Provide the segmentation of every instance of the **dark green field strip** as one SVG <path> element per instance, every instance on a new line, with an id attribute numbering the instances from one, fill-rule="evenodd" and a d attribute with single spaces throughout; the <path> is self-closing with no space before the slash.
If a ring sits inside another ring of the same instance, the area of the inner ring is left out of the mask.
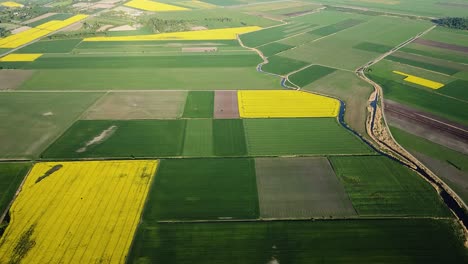
<path id="1" fill-rule="evenodd" d="M 322 36 L 326 36 L 352 27 L 362 23 L 366 21 L 363 20 L 353 19 L 347 19 L 331 25 L 330 25 L 319 28 L 315 30 L 309 32 L 309 34 L 317 35 Z"/>
<path id="2" fill-rule="evenodd" d="M 259 48 L 258 49 L 267 57 L 273 56 L 274 55 L 280 52 L 293 48 L 294 46 L 274 42 L 269 44 L 268 44 Z"/>
<path id="3" fill-rule="evenodd" d="M 296 118 L 294 119 L 245 119 L 244 122 L 247 145 L 249 155 L 258 156 L 297 155 L 317 155 L 340 154 L 365 154 L 374 152 L 356 137 L 340 126 L 334 118 Z"/>
<path id="4" fill-rule="evenodd" d="M 85 121 L 78 121 L 41 155 L 44 158 L 71 158 L 126 157 L 157 157 L 180 156 L 182 152 L 186 120 L 131 120 L 127 121 L 93 120 L 87 120 Z"/>
<path id="5" fill-rule="evenodd" d="M 98 56 L 89 57 L 87 56 L 42 57 L 33 62 L 25 64 L 18 68 L 31 69 L 68 69 L 79 68 L 110 69 L 146 68 L 158 68 L 199 67 L 243 67 L 250 66 L 254 67 L 262 61 L 257 54 L 253 54 L 247 55 L 201 55 L 179 56 Z"/>
<path id="6" fill-rule="evenodd" d="M 398 57 L 390 55 L 390 56 L 385 57 L 385 59 L 395 62 L 401 63 L 421 68 L 428 70 L 434 71 L 449 75 L 453 75 L 459 72 L 459 70 L 440 65 L 433 64 L 409 59 Z"/>
<path id="7" fill-rule="evenodd" d="M 211 46 L 209 47 L 218 46 L 234 46 L 238 47 L 240 46 L 237 40 L 212 40 L 208 41 L 204 40 L 182 40 L 184 41 L 176 40 L 160 40 L 156 41 L 106 41 L 102 42 L 98 41 L 84 41 L 80 43 L 76 48 L 81 50 L 92 49 L 99 49 L 120 48 L 124 49 L 129 47 L 150 46 L 160 47 L 177 46 L 181 47 L 188 46 Z"/>
<path id="8" fill-rule="evenodd" d="M 438 95 L 436 92 L 430 91 L 430 89 L 419 89 L 414 87 L 390 80 L 371 74 L 368 75 L 376 82 L 380 84 L 383 88 L 386 99 L 392 100 L 412 106 L 418 109 L 423 110 L 459 123 L 467 125 L 468 123 L 468 111 L 465 110 L 468 108 L 468 103 L 463 102 L 458 100 Z"/>
<path id="9" fill-rule="evenodd" d="M 16 162 L 14 163 L 0 163 L 0 214 L 2 214 L 7 208 L 10 202 L 13 198 L 18 188 L 26 174 L 29 170 L 32 164 L 28 162 Z M 0 226 L 0 231 L 4 228 Z"/>
<path id="10" fill-rule="evenodd" d="M 444 220 L 421 219 L 417 220 L 410 219 L 406 220 L 360 220 L 338 221 L 291 221 L 261 222 L 178 224 L 174 223 L 160 224 L 145 222 L 141 225 L 134 240 L 128 259 L 128 263 L 174 263 L 183 264 L 195 263 L 214 264 L 237 263 L 249 264 L 270 263 L 290 263 L 299 264 L 324 263 L 464 263 L 468 261 L 467 252 L 463 245 L 461 228 L 453 221 Z"/>
<path id="11" fill-rule="evenodd" d="M 217 156 L 243 156 L 247 155 L 247 151 L 246 138 L 244 132 L 244 127 L 243 123 L 241 119 L 213 119 L 213 140 L 214 154 Z"/>
<path id="12" fill-rule="evenodd" d="M 443 94 L 457 98 L 468 101 L 468 81 L 466 80 L 462 80 L 458 79 L 445 85 L 445 86 L 440 89 L 437 90 L 437 92 Z"/>
<path id="13" fill-rule="evenodd" d="M 184 118 L 213 118 L 214 100 L 214 91 L 189 91 L 186 102 L 183 115 Z"/>
<path id="14" fill-rule="evenodd" d="M 389 51 L 394 47 L 381 44 L 374 43 L 368 42 L 362 42 L 352 47 L 355 49 L 357 49 L 372 52 L 380 53 L 384 53 Z"/>
<path id="15" fill-rule="evenodd" d="M 360 216 L 405 216 L 409 215 L 416 216 L 450 216 L 450 213 L 431 185 L 425 181 L 414 172 L 398 163 L 383 156 L 354 156 L 340 157 L 336 156 L 330 158 L 332 165 L 350 197 L 354 207 Z"/>
<path id="16" fill-rule="evenodd" d="M 77 44 L 81 42 L 81 39 L 67 39 L 65 40 L 49 40 L 36 42 L 32 44 L 15 51 L 15 53 L 69 53 L 74 49 Z"/>
<path id="17" fill-rule="evenodd" d="M 55 14 L 51 16 L 45 18 L 28 24 L 29 27 L 35 27 L 50 21 L 53 20 L 64 20 L 69 18 L 73 16 L 73 14 L 68 13 L 58 13 L 60 14 Z"/>
<path id="18" fill-rule="evenodd" d="M 152 223 L 158 220 L 207 219 L 241 219 L 258 218 L 259 214 L 254 161 L 250 159 L 226 159 L 217 158 L 213 159 L 184 159 L 162 160 L 153 184 L 143 216 L 143 222 Z"/>
<path id="19" fill-rule="evenodd" d="M 241 35 L 241 39 L 244 44 L 245 45 L 249 47 L 257 47 L 264 44 L 280 40 L 285 37 L 286 37 L 287 34 L 283 32 L 286 28 L 284 25 L 283 26 L 279 26 L 244 34 Z"/>
<path id="20" fill-rule="evenodd" d="M 315 81 L 336 71 L 336 69 L 331 68 L 319 65 L 313 65 L 309 67 L 294 74 L 289 77 L 289 80 L 300 87 L 303 87 Z"/>
<path id="21" fill-rule="evenodd" d="M 288 58 L 279 56 L 273 56 L 268 58 L 269 63 L 266 64 L 262 66 L 262 69 L 267 72 L 282 75 L 284 75 L 299 69 L 308 65 L 309 63 Z"/>

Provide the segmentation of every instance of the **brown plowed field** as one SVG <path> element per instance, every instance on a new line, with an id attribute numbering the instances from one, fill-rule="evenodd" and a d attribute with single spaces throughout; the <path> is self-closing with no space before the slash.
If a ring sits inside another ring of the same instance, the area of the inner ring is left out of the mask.
<path id="1" fill-rule="evenodd" d="M 238 99 L 237 95 L 237 91 L 215 91 L 214 114 L 214 118 L 219 119 L 232 119 L 239 118 Z"/>
<path id="2" fill-rule="evenodd" d="M 468 128 L 460 124 L 446 120 L 428 113 L 417 110 L 411 108 L 389 100 L 385 100 L 385 113 L 387 118 L 390 123 L 413 134 L 423 137 L 434 142 L 464 153 L 468 153 Z"/>
<path id="3" fill-rule="evenodd" d="M 451 44 L 435 41 L 423 39 L 417 38 L 419 39 L 414 40 L 414 43 L 420 44 L 422 45 L 434 47 L 451 50 L 453 51 L 457 51 L 461 52 L 468 53 L 468 47 Z"/>

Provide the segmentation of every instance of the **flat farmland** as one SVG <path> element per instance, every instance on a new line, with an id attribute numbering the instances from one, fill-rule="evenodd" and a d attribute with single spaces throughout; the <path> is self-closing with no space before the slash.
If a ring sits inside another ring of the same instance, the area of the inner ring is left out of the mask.
<path id="1" fill-rule="evenodd" d="M 158 220 L 204 219 L 245 219 L 258 218 L 258 202 L 255 178 L 255 165 L 253 159 L 175 159 L 162 161 L 155 179 L 143 217 L 143 221 L 147 223 L 154 223 Z"/>
<path id="2" fill-rule="evenodd" d="M 183 151 L 182 155 L 190 157 L 207 157 L 214 156 L 213 124 L 212 119 L 188 119 L 186 122 L 185 136 L 184 141 Z"/>
<path id="3" fill-rule="evenodd" d="M 187 99 L 184 110 L 183 117 L 186 118 L 212 118 L 214 109 L 214 92 L 210 91 L 190 91 L 188 94 Z"/>
<path id="4" fill-rule="evenodd" d="M 309 67 L 294 74 L 290 76 L 289 77 L 289 81 L 299 86 L 299 87 L 303 87 L 313 82 L 334 72 L 336 69 L 326 67 L 318 65 L 313 65 Z"/>
<path id="5" fill-rule="evenodd" d="M 182 115 L 187 96 L 187 91 L 151 91 L 149 92 L 111 92 L 102 97 L 98 102 L 88 109 L 83 118 L 89 120 L 104 120 L 113 119 L 120 120 L 143 119 L 173 119 L 180 118 Z"/>
<path id="6" fill-rule="evenodd" d="M 256 158 L 255 163 L 260 210 L 260 218 L 300 218 L 344 216 L 355 216 L 356 213 L 347 194 L 335 174 L 329 162 L 326 158 Z"/>
<path id="7" fill-rule="evenodd" d="M 78 119 L 83 112 L 99 98 L 104 93 L 68 93 L 52 92 L 44 94 L 40 94 L 32 92 L 18 93 L 9 93 L 3 93 L 0 97 L 0 132 L 0 157 L 5 158 L 35 158 L 41 152 L 77 119 Z"/>
<path id="8" fill-rule="evenodd" d="M 392 160 L 383 156 L 368 156 L 358 157 L 349 156 L 347 157 L 330 157 L 331 163 L 337 175 L 340 179 L 350 197 L 354 207 L 360 216 L 449 216 L 450 213 L 432 186 L 414 172 Z"/>
<path id="9" fill-rule="evenodd" d="M 249 155 L 258 156 L 297 155 L 316 155 L 339 154 L 365 154 L 372 153 L 372 150 L 368 147 L 356 137 L 340 126 L 334 118 L 298 118 L 294 119 L 248 119 L 244 120 L 247 147 Z"/>
<path id="10" fill-rule="evenodd" d="M 214 152 L 216 156 L 247 156 L 247 151 L 246 138 L 244 130 L 244 123 L 239 119 L 213 119 L 213 138 Z"/>
<path id="11" fill-rule="evenodd" d="M 359 78 L 354 73 L 338 70 L 318 80 L 302 88 L 308 91 L 317 92 L 333 96 L 339 98 L 344 101 L 346 105 L 346 109 L 344 118 L 346 123 L 356 131 L 362 135 L 367 135 L 365 125 L 367 114 L 366 106 L 368 102 L 368 99 L 372 91 L 372 87 L 368 84 Z"/>
<path id="12" fill-rule="evenodd" d="M 141 89 L 158 90 L 170 90 L 174 89 L 181 90 L 226 90 L 249 89 L 280 89 L 280 79 L 261 74 L 255 71 L 254 67 L 237 67 L 235 68 L 225 67 L 223 68 L 174 68 L 144 69 L 74 69 L 38 70 L 27 80 L 20 85 L 20 89 L 29 90 L 137 90 Z M 242 80 L 242 85 L 239 85 L 239 80 Z M 184 79 L 179 77 L 184 75 Z"/>
<path id="13" fill-rule="evenodd" d="M 411 219 L 406 220 L 390 219 L 386 220 L 311 221 L 297 221 L 218 223 L 177 223 L 157 224 L 153 222 L 145 222 L 140 227 L 128 259 L 128 263 L 192 263 L 196 262 L 209 264 L 234 263 L 256 264 L 261 263 L 294 263 L 298 264 L 321 263 L 428 263 L 463 263 L 467 261 L 467 253 L 460 239 L 462 232 L 453 220 Z"/>
<path id="14" fill-rule="evenodd" d="M 41 262 L 45 263 L 72 262 L 97 262 L 105 260 L 110 263 L 124 261 L 136 230 L 148 191 L 157 166 L 157 161 L 92 161 L 88 162 L 62 162 L 40 163 L 36 164 L 28 175 L 20 193 L 11 208 L 11 221 L 0 241 L 0 257 L 3 261 L 7 259 L 13 262 Z"/>
<path id="15" fill-rule="evenodd" d="M 367 42 L 372 41 L 373 43 L 391 46 L 394 46 L 429 28 L 431 24 L 427 22 L 417 21 L 411 20 L 411 24 L 404 19 L 379 16 L 365 16 L 359 15 L 358 18 L 365 21 L 352 27 L 333 33 L 315 41 L 310 42 L 295 49 L 289 50 L 277 55 L 286 58 L 305 61 L 311 64 L 318 64 L 329 67 L 350 70 L 354 70 L 372 59 L 377 57 L 380 52 L 374 52 L 355 49 L 353 47 L 363 42 Z M 334 12 L 321 12 L 322 16 L 330 15 L 334 16 Z"/>
<path id="16" fill-rule="evenodd" d="M 0 214 L 3 214 L 12 200 L 22 181 L 31 167 L 31 162 L 2 162 L 0 165 Z"/>
<path id="17" fill-rule="evenodd" d="M 180 156 L 182 152 L 186 121 L 181 120 L 79 120 L 40 156 L 44 158 L 78 158 L 119 157 L 155 157 Z"/>

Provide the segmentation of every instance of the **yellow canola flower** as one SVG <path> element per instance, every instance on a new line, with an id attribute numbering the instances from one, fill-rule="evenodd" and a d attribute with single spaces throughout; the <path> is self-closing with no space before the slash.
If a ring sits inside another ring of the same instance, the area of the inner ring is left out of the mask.
<path id="1" fill-rule="evenodd" d="M 14 8 L 20 8 L 25 6 L 22 4 L 17 3 L 12 1 L 6 1 L 8 2 L 4 2 L 0 3 L 0 5 L 7 7 Z"/>
<path id="2" fill-rule="evenodd" d="M 29 54 L 10 54 L 0 58 L 0 62 L 29 62 L 34 61 L 38 58 L 42 56 L 43 54 L 36 53 L 33 53 Z"/>
<path id="3" fill-rule="evenodd" d="M 0 48 L 16 48 L 29 43 L 49 34 L 53 32 L 61 29 L 77 22 L 87 17 L 87 15 L 76 15 L 63 21 L 59 21 L 55 20 L 47 22 L 38 26 L 16 34 L 0 39 Z"/>
<path id="4" fill-rule="evenodd" d="M 242 118 L 279 118 L 302 117 L 333 117 L 338 116 L 340 104 L 338 100 L 306 92 L 289 90 L 270 90 L 262 91 L 244 90 L 242 91 L 238 91 L 238 104 L 240 116 Z"/>
<path id="5" fill-rule="evenodd" d="M 444 84 L 430 80 L 412 75 L 407 74 L 399 71 L 394 71 L 392 72 L 401 75 L 406 76 L 405 81 L 423 86 L 428 88 L 435 89 L 439 89 L 443 87 L 445 85 Z"/>
<path id="6" fill-rule="evenodd" d="M 124 4 L 126 6 L 135 8 L 147 11 L 162 11 L 160 12 L 169 11 L 178 11 L 189 10 L 189 9 L 182 7 L 156 2 L 155 2 L 148 0 L 133 0 Z"/>
<path id="7" fill-rule="evenodd" d="M 157 169 L 158 161 L 154 160 L 136 161 L 126 161 L 45 162 L 36 164 L 28 175 L 22 188 L 11 208 L 11 221 L 0 240 L 0 259 L 14 263 L 124 263 L 142 212 L 151 182 Z M 22 250 L 17 250 L 20 244 Z"/>
<path id="8" fill-rule="evenodd" d="M 144 41 L 167 40 L 231 40 L 236 39 L 237 35 L 254 31 L 260 30 L 262 27 L 254 26 L 245 26 L 247 27 L 242 27 L 219 29 L 192 31 L 179 32 L 144 35 L 127 36 L 105 37 L 97 37 L 85 38 L 84 41 L 104 42 L 105 41 Z"/>

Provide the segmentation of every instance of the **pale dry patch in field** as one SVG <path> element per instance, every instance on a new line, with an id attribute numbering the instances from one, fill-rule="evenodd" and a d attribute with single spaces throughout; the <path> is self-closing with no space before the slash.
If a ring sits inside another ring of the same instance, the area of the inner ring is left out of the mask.
<path id="1" fill-rule="evenodd" d="M 106 95 L 84 115 L 83 119 L 92 120 L 103 120 L 114 119 L 119 120 L 142 119 L 175 119 L 181 117 L 187 96 L 187 91 L 152 91 L 150 92 L 111 92 Z"/>
<path id="2" fill-rule="evenodd" d="M 0 70 L 0 90 L 10 90 L 15 89 L 21 85 L 21 84 L 32 76 L 35 71 L 31 70 L 30 70 L 5 69 L 7 70 Z"/>

